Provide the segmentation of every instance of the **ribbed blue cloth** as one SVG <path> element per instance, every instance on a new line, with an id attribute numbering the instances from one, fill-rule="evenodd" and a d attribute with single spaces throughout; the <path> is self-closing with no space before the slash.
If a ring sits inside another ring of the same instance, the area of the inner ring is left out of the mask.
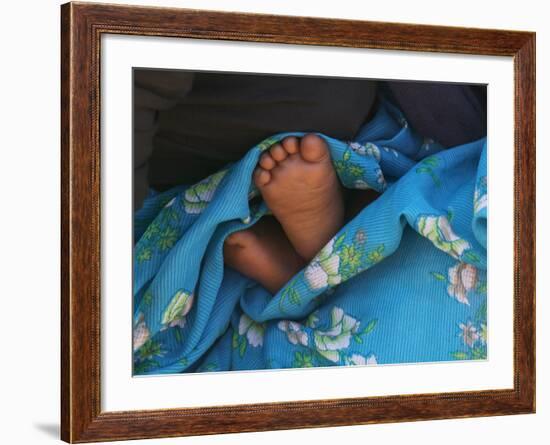
<path id="1" fill-rule="evenodd" d="M 353 142 L 341 141 L 320 134 L 329 146 L 334 165 L 344 187 L 377 190 L 383 194 L 344 226 L 311 262 L 274 295 L 255 282 L 223 265 L 223 241 L 230 233 L 250 227 L 268 212 L 252 181 L 252 174 L 262 152 L 284 137 L 304 133 L 286 133 L 273 136 L 253 147 L 240 161 L 194 185 L 177 187 L 162 193 L 152 193 L 135 215 L 134 286 L 134 375 L 342 365 L 357 365 L 485 359 L 487 354 L 486 281 L 486 228 L 487 212 L 486 139 L 448 149 L 415 133 L 392 103 L 382 100 L 373 119 L 363 127 Z"/>

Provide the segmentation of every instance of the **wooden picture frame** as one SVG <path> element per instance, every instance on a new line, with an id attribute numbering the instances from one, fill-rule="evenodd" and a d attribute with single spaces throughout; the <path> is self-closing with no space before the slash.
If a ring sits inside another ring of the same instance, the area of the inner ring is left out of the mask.
<path id="1" fill-rule="evenodd" d="M 528 413 L 535 410 L 535 33 L 525 32 L 327 19 L 82 3 L 68 3 L 61 6 L 61 111 L 62 176 L 61 181 L 61 270 L 61 438 L 70 443 L 300 428 Z M 122 412 L 102 412 L 100 400 L 100 308 L 101 304 L 100 249 L 100 69 L 101 39 L 102 34 L 118 34 L 243 41 L 485 55 L 510 56 L 514 59 L 515 85 L 514 274 L 514 389 L 273 403 Z"/>

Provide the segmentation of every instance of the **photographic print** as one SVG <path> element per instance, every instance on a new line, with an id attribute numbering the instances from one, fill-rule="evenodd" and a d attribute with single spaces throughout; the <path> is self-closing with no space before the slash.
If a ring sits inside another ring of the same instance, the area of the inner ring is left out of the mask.
<path id="1" fill-rule="evenodd" d="M 135 68 L 133 73 L 134 153 L 134 375 L 474 360 L 487 359 L 487 97 L 486 85 L 210 72 L 196 72 Z"/>
<path id="2" fill-rule="evenodd" d="M 528 32 L 84 3 L 66 3 L 61 13 L 61 222 L 61 437 L 71 443 L 528 413 L 535 411 L 535 247 L 535 34 Z"/>

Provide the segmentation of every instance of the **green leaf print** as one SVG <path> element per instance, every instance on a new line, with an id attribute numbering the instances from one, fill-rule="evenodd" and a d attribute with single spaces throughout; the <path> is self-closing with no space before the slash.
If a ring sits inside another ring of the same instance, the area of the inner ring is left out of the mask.
<path id="1" fill-rule="evenodd" d="M 160 342 L 153 340 L 149 339 L 138 349 L 137 353 L 139 360 L 145 360 L 150 359 L 155 356 L 160 356 L 164 355 L 164 351 L 161 348 Z"/>
<path id="2" fill-rule="evenodd" d="M 179 220 L 179 215 L 177 211 L 172 208 L 165 208 L 160 214 L 160 218 L 163 224 L 166 225 L 171 222 L 178 222 Z"/>
<path id="3" fill-rule="evenodd" d="M 486 301 L 482 304 L 481 304 L 477 311 L 475 316 L 475 320 L 479 322 L 484 322 L 487 318 L 487 305 Z"/>
<path id="4" fill-rule="evenodd" d="M 174 334 L 175 338 L 178 343 L 181 343 L 183 339 L 182 337 L 181 330 L 180 328 L 176 327 L 174 330 Z"/>
<path id="5" fill-rule="evenodd" d="M 153 298 L 153 294 L 151 290 L 149 290 L 151 289 L 147 290 L 143 296 L 143 297 L 142 301 L 144 305 L 149 306 L 152 302 Z"/>
<path id="6" fill-rule="evenodd" d="M 293 304 L 297 306 L 301 305 L 301 298 L 299 292 L 295 289 L 294 284 L 295 286 L 296 278 L 287 285 L 281 294 L 279 301 L 279 308 L 283 314 L 285 313 L 284 302 L 286 301 L 287 297 L 291 304 Z"/>
<path id="7" fill-rule="evenodd" d="M 441 184 L 441 183 L 438 177 L 435 173 L 433 169 L 439 165 L 439 158 L 431 156 L 421 161 L 420 166 L 416 168 L 416 173 L 421 174 L 428 174 L 431 178 L 434 183 L 438 188 Z"/>
<path id="8" fill-rule="evenodd" d="M 202 372 L 208 372 L 215 371 L 218 369 L 218 365 L 215 363 L 210 362 L 212 363 L 208 363 L 200 367 L 199 370 Z"/>
<path id="9" fill-rule="evenodd" d="M 429 173 L 431 172 L 431 168 L 427 167 L 420 167 L 416 169 L 417 174 L 418 173 Z"/>
<path id="10" fill-rule="evenodd" d="M 341 247 L 344 241 L 346 234 L 344 233 L 338 236 L 338 237 L 335 241 L 333 247 L 333 251 L 338 251 Z"/>
<path id="11" fill-rule="evenodd" d="M 384 246 L 383 244 L 379 246 L 374 250 L 370 252 L 369 253 L 367 257 L 369 262 L 372 264 L 374 264 L 382 260 L 383 258 L 382 253 L 384 250 Z"/>
<path id="12" fill-rule="evenodd" d="M 275 138 L 268 138 L 266 139 L 257 145 L 259 151 L 262 152 L 266 150 L 279 141 Z"/>
<path id="13" fill-rule="evenodd" d="M 243 336 L 241 336 L 239 342 L 239 356 L 242 358 L 244 355 L 246 350 L 247 344 L 246 338 Z"/>
<path id="14" fill-rule="evenodd" d="M 142 262 L 150 260 L 152 256 L 152 249 L 149 247 L 143 247 L 138 251 L 136 256 L 138 263 L 142 263 Z"/>
<path id="15" fill-rule="evenodd" d="M 374 319 L 370 321 L 364 329 L 363 328 L 362 335 L 364 335 L 369 334 L 375 327 L 377 325 L 378 321 L 377 319 Z"/>
<path id="16" fill-rule="evenodd" d="M 434 167 L 438 166 L 439 162 L 439 160 L 437 157 L 432 156 L 425 158 L 422 162 L 422 164 L 424 164 L 428 166 Z"/>
<path id="17" fill-rule="evenodd" d="M 176 229 L 169 227 L 162 232 L 157 242 L 158 246 L 161 250 L 165 250 L 171 248 L 176 242 L 178 237 L 178 233 Z"/>
<path id="18" fill-rule="evenodd" d="M 364 176 L 365 170 L 360 164 L 354 163 L 350 161 L 351 157 L 351 150 L 346 150 L 343 155 L 341 160 L 335 161 L 334 164 L 337 173 L 343 183 L 352 186 L 356 181 Z"/>
<path id="19" fill-rule="evenodd" d="M 454 359 L 459 360 L 465 360 L 469 358 L 468 354 L 464 352 L 458 351 L 451 353 L 451 355 Z"/>
<path id="20" fill-rule="evenodd" d="M 475 253 L 471 251 L 469 251 L 464 254 L 464 259 L 474 263 L 479 263 L 480 261 L 480 260 L 479 256 Z"/>
<path id="21" fill-rule="evenodd" d="M 443 274 L 435 272 L 430 272 L 431 275 L 435 278 L 440 281 L 447 281 L 447 278 Z"/>
<path id="22" fill-rule="evenodd" d="M 153 221 L 146 230 L 143 235 L 144 240 L 150 240 L 154 237 L 160 233 L 160 227 L 158 223 L 159 222 Z"/>
<path id="23" fill-rule="evenodd" d="M 448 209 L 447 212 L 447 218 L 450 224 L 453 221 L 454 217 L 454 210 L 452 209 Z"/>
<path id="24" fill-rule="evenodd" d="M 137 374 L 141 374 L 146 372 L 152 369 L 160 367 L 160 365 L 157 361 L 153 360 L 145 360 L 134 364 L 134 373 Z"/>
<path id="25" fill-rule="evenodd" d="M 301 302 L 299 294 L 294 288 L 290 288 L 289 293 L 289 298 L 291 303 L 296 305 L 300 305 Z"/>
<path id="26" fill-rule="evenodd" d="M 357 164 L 350 164 L 349 167 L 349 173 L 350 175 L 355 177 L 359 177 L 359 178 L 363 176 L 364 169 L 359 165 Z"/>
<path id="27" fill-rule="evenodd" d="M 348 269 L 346 273 L 350 275 L 348 276 L 353 276 L 360 267 L 361 265 L 361 252 L 352 244 L 343 246 L 340 255 L 341 267 Z"/>
<path id="28" fill-rule="evenodd" d="M 476 347 L 472 349 L 471 354 L 471 358 L 475 360 L 486 359 L 487 357 L 485 348 L 481 347 Z"/>
<path id="29" fill-rule="evenodd" d="M 313 358 L 311 353 L 305 352 L 302 353 L 297 351 L 294 355 L 294 360 L 292 366 L 296 368 L 314 367 L 313 366 Z"/>
<path id="30" fill-rule="evenodd" d="M 476 288 L 476 292 L 480 294 L 486 294 L 487 290 L 487 283 L 485 282 L 479 282 Z"/>

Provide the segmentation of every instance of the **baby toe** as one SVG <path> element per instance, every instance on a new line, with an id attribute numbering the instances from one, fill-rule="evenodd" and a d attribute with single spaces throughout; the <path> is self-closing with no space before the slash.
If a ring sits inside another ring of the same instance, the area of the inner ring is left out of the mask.
<path id="1" fill-rule="evenodd" d="M 276 162 L 271 156 L 269 153 L 265 153 L 260 157 L 259 164 L 262 168 L 266 170 L 270 170 L 274 168 L 276 166 Z"/>
<path id="2" fill-rule="evenodd" d="M 288 154 L 281 144 L 274 144 L 270 149 L 270 154 L 273 159 L 278 162 L 280 162 L 284 160 L 288 155 Z"/>
<path id="3" fill-rule="evenodd" d="M 294 154 L 298 153 L 299 149 L 299 142 L 297 138 L 293 136 L 289 136 L 282 140 L 281 144 L 285 150 L 288 154 Z"/>
<path id="4" fill-rule="evenodd" d="M 271 175 L 269 171 L 265 170 L 262 168 L 257 168 L 254 173 L 254 182 L 256 186 L 260 188 L 263 187 L 269 183 L 271 179 Z"/>

